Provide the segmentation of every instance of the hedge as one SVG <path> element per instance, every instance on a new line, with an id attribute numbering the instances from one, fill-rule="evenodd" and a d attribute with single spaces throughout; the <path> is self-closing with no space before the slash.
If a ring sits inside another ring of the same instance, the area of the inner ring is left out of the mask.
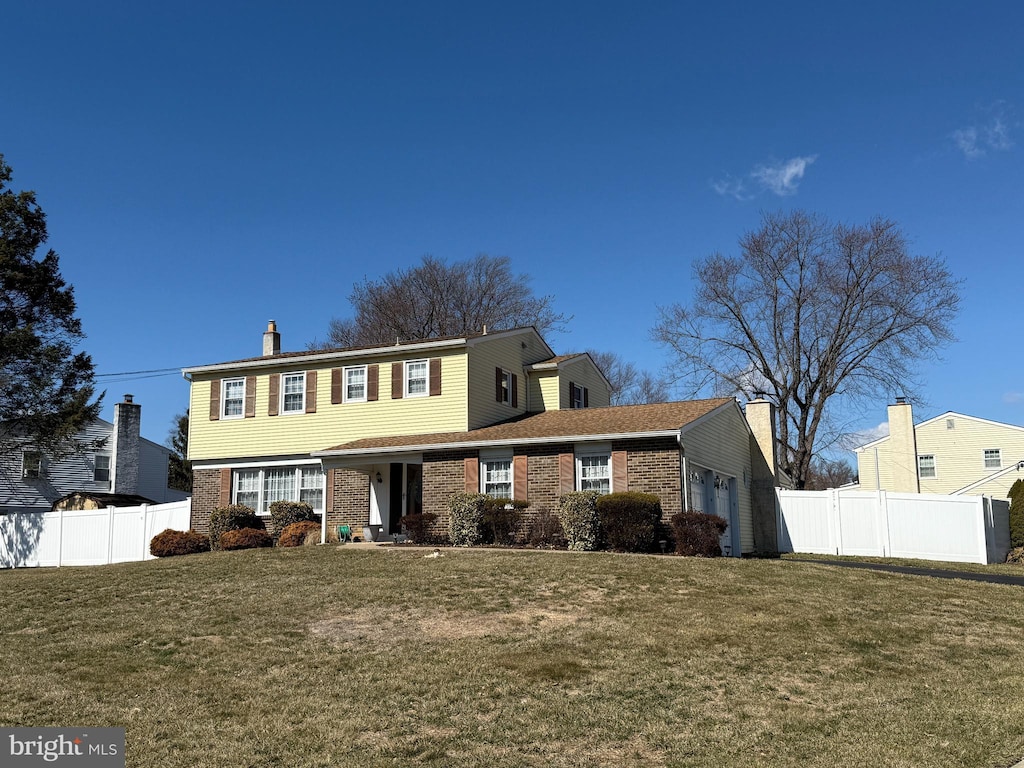
<path id="1" fill-rule="evenodd" d="M 599 493 L 592 491 L 580 491 L 567 493 L 559 498 L 557 514 L 570 550 L 594 550 L 598 547 L 600 531 L 596 503 Z"/>
<path id="2" fill-rule="evenodd" d="M 657 528 L 662 515 L 660 499 L 657 495 L 635 492 L 617 492 L 600 496 L 596 502 L 599 526 L 604 544 L 611 549 L 628 552 L 648 552 L 654 550 L 657 539 Z"/>
<path id="3" fill-rule="evenodd" d="M 728 523 L 720 516 L 693 511 L 675 513 L 670 520 L 675 540 L 675 550 L 677 554 L 690 556 L 709 557 L 721 556 L 720 537 L 728 527 Z"/>
<path id="4" fill-rule="evenodd" d="M 243 529 L 250 529 L 265 530 L 265 523 L 262 518 L 257 515 L 252 508 L 244 505 L 231 505 L 214 509 L 210 516 L 209 527 L 211 544 L 213 549 L 221 549 L 220 542 L 224 533 L 231 531 Z"/>
<path id="5" fill-rule="evenodd" d="M 211 547 L 210 538 L 193 530 L 185 531 L 180 531 L 172 529 L 166 529 L 151 539 L 149 550 L 154 557 L 166 557 L 193 554 L 209 551 Z"/>
<path id="6" fill-rule="evenodd" d="M 226 531 L 220 538 L 220 549 L 228 551 L 254 548 L 273 547 L 273 538 L 264 530 L 253 528 L 243 528 Z"/>

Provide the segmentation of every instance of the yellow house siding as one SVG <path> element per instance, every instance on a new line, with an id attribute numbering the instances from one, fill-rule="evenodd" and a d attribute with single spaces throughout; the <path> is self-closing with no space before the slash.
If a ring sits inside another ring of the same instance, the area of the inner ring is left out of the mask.
<path id="1" fill-rule="evenodd" d="M 464 350 L 422 355 L 390 355 L 361 360 L 346 360 L 344 364 L 302 369 L 288 364 L 260 370 L 256 376 L 255 418 L 209 420 L 210 380 L 233 377 L 222 373 L 194 375 L 190 398 L 191 411 L 189 457 L 194 460 L 302 454 L 365 437 L 467 430 L 467 356 Z M 268 415 L 269 375 L 293 372 L 298 370 L 317 371 L 315 413 Z M 441 357 L 441 395 L 391 399 L 391 363 Z M 363 364 L 379 364 L 379 399 L 373 402 L 331 404 L 331 368 Z"/>
<path id="2" fill-rule="evenodd" d="M 568 407 L 562 405 L 561 398 L 566 397 L 559 387 L 559 377 L 557 371 L 538 371 L 531 374 L 530 383 L 530 400 L 529 407 L 531 411 L 539 412 L 550 410 L 558 410 L 563 407 Z"/>
<path id="3" fill-rule="evenodd" d="M 683 438 L 684 454 L 688 466 L 694 464 L 725 476 L 736 478 L 738 512 L 740 524 L 741 552 L 752 552 L 754 548 L 753 523 L 749 484 L 752 473 L 750 462 L 750 435 L 737 408 L 727 407 L 684 433 Z"/>
<path id="4" fill-rule="evenodd" d="M 935 455 L 936 478 L 920 478 L 921 493 L 951 493 L 983 479 L 1024 459 L 1024 430 L 949 414 L 916 428 L 918 455 Z M 983 452 L 987 449 L 999 449 L 1001 453 L 1001 468 L 985 468 Z M 1004 488 L 1001 493 L 996 494 L 991 491 L 972 491 L 972 493 L 991 493 L 1003 497 L 1016 478 L 1016 473 L 1007 473 L 1002 479 L 1005 485 L 993 480 L 993 488 Z M 952 428 L 947 428 L 947 421 L 952 421 Z"/>
<path id="5" fill-rule="evenodd" d="M 468 401 L 469 429 L 484 427 L 526 412 L 528 389 L 528 379 L 524 366 L 536 361 L 530 359 L 532 334 L 514 334 L 478 341 L 468 349 Z M 517 377 L 517 406 L 513 407 L 510 403 L 498 403 L 496 397 L 496 367 L 509 371 Z M 527 343 L 527 349 L 523 349 L 523 343 Z"/>
<path id="6" fill-rule="evenodd" d="M 882 489 L 892 490 L 894 481 L 891 470 L 892 460 L 889 440 L 885 439 L 876 446 L 868 448 L 857 454 L 858 464 L 858 476 L 860 488 L 864 490 L 875 490 L 879 489 L 878 478 L 880 476 Z M 876 449 L 878 472 L 876 476 Z"/>

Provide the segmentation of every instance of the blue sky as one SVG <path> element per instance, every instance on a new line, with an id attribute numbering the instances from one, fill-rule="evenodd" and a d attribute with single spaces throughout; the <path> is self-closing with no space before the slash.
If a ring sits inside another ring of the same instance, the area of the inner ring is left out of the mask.
<path id="1" fill-rule="evenodd" d="M 1017 3 L 831 3 L 265 3 L 40 3 L 8 4 L 4 10 L 5 85 L 0 95 L 0 150 L 14 170 L 14 189 L 36 189 L 65 278 L 74 285 L 90 351 L 100 374 L 181 367 L 258 355 L 267 319 L 277 320 L 285 350 L 302 349 L 349 309 L 346 298 L 354 282 L 414 264 L 425 254 L 456 261 L 481 252 L 509 256 L 539 294 L 554 294 L 559 309 L 574 316 L 568 333 L 548 339 L 557 352 L 593 347 L 615 351 L 642 367 L 657 369 L 666 357 L 648 337 L 660 305 L 689 299 L 693 260 L 717 251 L 735 253 L 738 236 L 758 225 L 762 212 L 801 208 L 854 224 L 879 214 L 900 222 L 918 253 L 941 254 L 964 284 L 957 342 L 921 370 L 926 401 L 915 409 L 918 420 L 948 410 L 1024 424 L 1024 369 L 1015 335 L 1024 271 L 1020 253 L 1024 203 L 1024 6 Z M 104 379 L 107 418 L 124 391 L 143 404 L 143 434 L 162 443 L 175 413 L 187 407 L 187 383 L 174 375 Z M 858 423 L 867 430 L 885 420 L 885 402 L 867 403 Z"/>

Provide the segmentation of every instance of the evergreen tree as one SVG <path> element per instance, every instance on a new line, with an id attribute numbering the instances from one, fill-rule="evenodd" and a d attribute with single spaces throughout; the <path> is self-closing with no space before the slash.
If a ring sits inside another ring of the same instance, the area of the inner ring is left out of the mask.
<path id="1" fill-rule="evenodd" d="M 46 219 L 33 191 L 15 192 L 8 187 L 13 173 L 0 153 L 0 393 L 0 452 L 28 445 L 54 459 L 88 447 L 75 441 L 76 434 L 99 414 L 101 397 L 95 399 L 93 362 L 88 354 L 74 350 L 84 336 L 79 319 L 75 316 L 76 304 L 72 287 L 67 285 L 60 274 L 58 254 L 48 249 L 40 258 L 36 255 L 47 239 Z"/>
<path id="2" fill-rule="evenodd" d="M 187 459 L 188 451 L 189 410 L 182 414 L 178 414 L 174 417 L 172 426 L 166 444 L 172 451 L 169 464 L 168 487 L 173 489 L 191 493 L 193 480 L 191 462 Z"/>

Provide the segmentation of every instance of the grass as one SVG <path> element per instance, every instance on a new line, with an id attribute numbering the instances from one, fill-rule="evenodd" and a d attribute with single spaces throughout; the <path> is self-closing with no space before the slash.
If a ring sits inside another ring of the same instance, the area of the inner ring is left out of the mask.
<path id="1" fill-rule="evenodd" d="M 793 560 L 749 561 L 501 551 L 450 551 L 433 560 L 416 550 L 372 550 L 329 546 L 219 553 L 97 568 L 0 572 L 0 725 L 126 726 L 129 765 L 145 767 L 450 766 L 1008 766 L 1024 755 L 1024 707 L 1016 681 L 1024 664 L 1024 591 L 1015 587 L 830 568 Z"/>

